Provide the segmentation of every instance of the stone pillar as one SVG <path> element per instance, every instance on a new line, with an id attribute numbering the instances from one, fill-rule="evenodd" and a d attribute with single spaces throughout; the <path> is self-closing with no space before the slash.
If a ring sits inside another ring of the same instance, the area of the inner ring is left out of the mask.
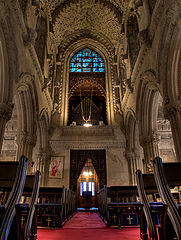
<path id="1" fill-rule="evenodd" d="M 127 152 L 126 155 L 128 162 L 128 166 L 130 175 L 130 179 L 129 179 L 131 184 L 136 185 L 136 172 L 139 168 L 140 170 L 140 158 L 138 154 L 134 152 Z"/>
<path id="2" fill-rule="evenodd" d="M 153 161 L 155 158 L 155 157 L 159 156 L 159 150 L 158 145 L 159 139 L 158 137 L 154 132 L 152 136 L 150 136 L 142 138 L 140 142 L 141 142 L 141 146 L 143 147 L 144 155 L 144 173 L 152 173 L 153 171 Z"/>
<path id="3" fill-rule="evenodd" d="M 23 131 L 19 133 L 17 137 L 17 143 L 18 147 L 17 154 L 17 158 L 19 161 L 20 156 L 23 155 L 28 158 L 28 166 L 27 173 L 30 174 L 31 174 L 32 170 L 32 157 L 33 149 L 36 143 L 36 137 L 34 134 L 33 136 L 28 134 L 24 131 Z"/>
<path id="4" fill-rule="evenodd" d="M 167 118 L 170 122 L 171 127 L 172 131 L 173 141 L 174 141 L 175 149 L 176 153 L 177 161 L 181 161 L 181 104 L 177 104 L 179 105 L 165 105 L 164 108 L 164 112 L 165 118 Z"/>
<path id="5" fill-rule="evenodd" d="M 11 104 L 0 103 L 0 151 L 1 153 L 3 141 L 5 129 L 6 124 L 11 118 L 12 113 L 13 109 L 13 106 L 15 105 Z"/>
<path id="6" fill-rule="evenodd" d="M 41 176 L 41 185 L 43 186 L 47 186 L 48 182 L 49 172 L 50 156 L 50 152 L 49 149 L 47 150 L 40 149 L 39 158 L 39 164 L 40 168 L 39 169 L 42 175 Z"/>

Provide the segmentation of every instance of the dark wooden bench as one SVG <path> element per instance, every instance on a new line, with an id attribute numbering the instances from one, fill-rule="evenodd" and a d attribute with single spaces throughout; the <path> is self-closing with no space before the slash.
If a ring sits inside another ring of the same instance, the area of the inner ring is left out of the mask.
<path id="1" fill-rule="evenodd" d="M 26 177 L 27 163 L 27 159 L 23 155 L 20 159 L 19 163 L 17 162 L 0 162 L 0 191 L 2 192 L 1 199 L 1 204 L 0 231 L 0 239 L 3 240 L 7 239 L 10 231 L 11 227 L 15 214 L 15 205 L 19 203 L 23 190 Z M 10 191 L 8 191 L 10 183 L 12 187 Z"/>
<path id="2" fill-rule="evenodd" d="M 137 218 L 137 216 L 141 217 L 142 211 L 142 206 L 137 200 L 137 195 L 138 195 L 136 186 L 114 186 L 108 187 L 104 186 L 104 188 L 99 191 L 97 195 L 98 197 L 98 203 L 99 213 L 102 219 L 106 222 L 108 226 L 115 225 L 117 225 L 121 230 L 122 224 L 122 218 L 126 215 L 124 214 L 129 215 L 129 220 L 133 219 L 133 216 Z M 130 216 L 131 214 L 132 218 Z"/>
<path id="3" fill-rule="evenodd" d="M 154 161 L 154 172 L 155 180 L 159 193 L 160 196 L 164 204 L 166 204 L 168 208 L 168 215 L 172 224 L 174 231 L 175 229 L 175 233 L 174 234 L 171 230 L 168 234 L 170 235 L 170 239 L 172 239 L 176 236 L 173 235 L 176 234 L 177 239 L 181 240 L 181 205 L 176 203 L 172 194 L 170 190 L 170 187 L 181 186 L 181 162 L 174 162 L 162 163 L 162 159 L 160 157 L 156 157 Z"/>

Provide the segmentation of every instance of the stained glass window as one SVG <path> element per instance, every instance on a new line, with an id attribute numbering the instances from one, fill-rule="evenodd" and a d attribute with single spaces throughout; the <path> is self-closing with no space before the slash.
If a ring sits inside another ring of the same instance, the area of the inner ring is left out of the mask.
<path id="1" fill-rule="evenodd" d="M 70 72 L 103 72 L 105 71 L 105 67 L 103 58 L 96 52 L 88 48 L 85 48 L 74 55 L 71 59 L 69 69 Z"/>

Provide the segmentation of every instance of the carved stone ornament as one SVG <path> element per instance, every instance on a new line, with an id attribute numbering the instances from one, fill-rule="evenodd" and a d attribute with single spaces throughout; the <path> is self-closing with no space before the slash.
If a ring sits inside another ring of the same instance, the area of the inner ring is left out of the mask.
<path id="1" fill-rule="evenodd" d="M 146 44 L 146 45 L 149 49 L 151 46 L 151 41 L 149 37 L 148 30 L 149 29 L 145 29 L 140 32 L 139 33 L 138 37 L 140 41 L 140 44 Z"/>
<path id="2" fill-rule="evenodd" d="M 23 35 L 24 46 L 25 45 L 26 46 L 30 43 L 33 45 L 35 45 L 35 41 L 37 37 L 37 33 L 36 30 L 35 30 L 31 28 L 29 28 L 27 32 L 29 32 L 25 35 Z"/>
<path id="3" fill-rule="evenodd" d="M 181 114 L 181 106 L 180 104 L 176 105 L 172 105 L 168 104 L 164 106 L 164 114 L 167 119 L 169 119 L 176 115 L 177 114 Z"/>
<path id="4" fill-rule="evenodd" d="M 10 104 L 0 103 L 0 118 L 2 118 L 6 120 L 7 121 L 11 119 L 11 117 L 14 105 L 12 104 Z"/>
<path id="5" fill-rule="evenodd" d="M 36 136 L 34 135 L 35 136 L 30 135 L 24 131 L 22 131 L 18 134 L 17 139 L 17 143 L 20 144 L 26 144 L 30 145 L 35 146 L 36 142 Z"/>
<path id="6" fill-rule="evenodd" d="M 121 31 L 121 26 L 118 19 L 117 14 L 108 7 L 101 3 L 87 0 L 85 0 L 81 5 L 81 1 L 76 2 L 72 2 L 62 11 L 60 11 L 53 25 L 53 29 L 55 42 L 59 45 L 66 40 L 67 36 L 68 36 L 78 31 L 86 29 L 87 31 L 92 30 L 95 32 L 100 33 L 104 35 L 116 46 L 119 44 Z"/>

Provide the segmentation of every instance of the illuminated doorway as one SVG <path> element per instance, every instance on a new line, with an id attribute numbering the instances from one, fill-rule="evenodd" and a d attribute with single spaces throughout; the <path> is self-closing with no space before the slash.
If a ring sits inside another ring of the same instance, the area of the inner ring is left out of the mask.
<path id="1" fill-rule="evenodd" d="M 95 207 L 97 204 L 97 192 L 99 188 L 98 183 L 98 177 L 97 175 L 91 159 L 89 157 L 88 159 L 84 166 L 78 179 L 78 202 L 79 200 L 78 205 L 83 208 L 88 208 Z"/>

